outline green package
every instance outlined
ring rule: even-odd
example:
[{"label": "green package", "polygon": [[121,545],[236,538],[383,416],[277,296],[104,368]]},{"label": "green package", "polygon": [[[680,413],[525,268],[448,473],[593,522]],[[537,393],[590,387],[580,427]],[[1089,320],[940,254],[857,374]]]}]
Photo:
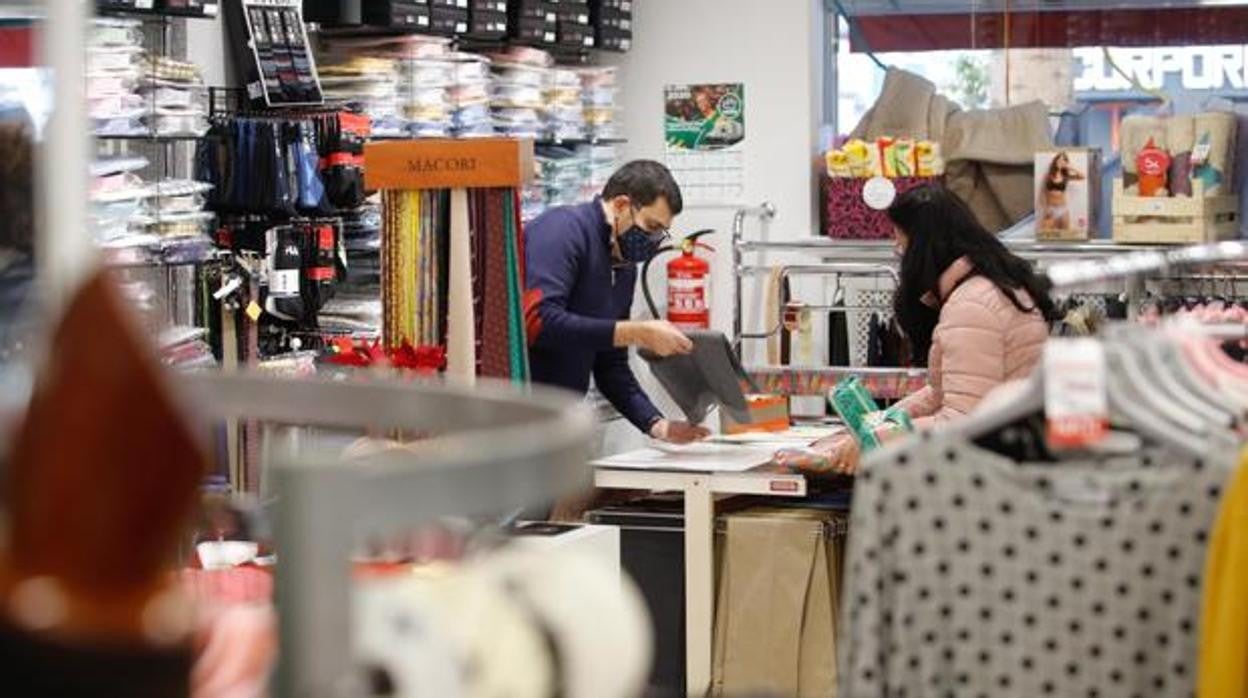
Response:
[{"label": "green package", "polygon": [[845,424],[864,452],[877,448],[882,444],[877,432],[882,425],[894,425],[909,433],[915,430],[908,414],[903,410],[893,407],[882,411],[857,376],[851,376],[838,382],[830,393],[828,400],[833,409]]}]

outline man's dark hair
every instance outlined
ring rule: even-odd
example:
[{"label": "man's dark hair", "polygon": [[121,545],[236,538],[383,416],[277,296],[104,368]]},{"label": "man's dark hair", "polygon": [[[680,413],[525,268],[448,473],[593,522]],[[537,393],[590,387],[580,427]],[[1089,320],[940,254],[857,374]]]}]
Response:
[{"label": "man's dark hair", "polygon": [[657,162],[648,160],[638,160],[627,163],[612,175],[603,190],[603,199],[609,200],[622,195],[628,196],[635,206],[644,207],[652,204],[660,197],[665,198],[673,215],[679,215],[683,209],[683,198],[679,187],[671,173],[665,166]]},{"label": "man's dark hair", "polygon": [[29,253],[33,245],[34,214],[33,207],[33,145],[28,129],[22,124],[0,123],[0,248],[15,249]]}]

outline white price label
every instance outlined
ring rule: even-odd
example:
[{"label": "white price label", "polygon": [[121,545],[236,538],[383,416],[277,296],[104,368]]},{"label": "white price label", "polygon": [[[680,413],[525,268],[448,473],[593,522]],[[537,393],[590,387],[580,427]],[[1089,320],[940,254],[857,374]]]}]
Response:
[{"label": "white price label", "polygon": [[895,200],[897,193],[894,183],[889,179],[882,177],[873,177],[864,184],[862,197],[865,203],[872,209],[882,211],[888,209]]},{"label": "white price label", "polygon": [[1044,381],[1046,429],[1049,446],[1054,449],[1080,449],[1099,443],[1108,436],[1109,424],[1108,393],[1106,378],[1106,359],[1103,345],[1095,339],[1081,338],[1056,338],[1048,340],[1044,352]]}]

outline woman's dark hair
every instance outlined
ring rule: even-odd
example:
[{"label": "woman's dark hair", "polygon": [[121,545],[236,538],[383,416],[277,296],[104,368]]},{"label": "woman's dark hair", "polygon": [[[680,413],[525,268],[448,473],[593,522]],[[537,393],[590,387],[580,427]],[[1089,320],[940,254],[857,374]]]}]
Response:
[{"label": "woman's dark hair", "polygon": [[[1035,273],[1030,263],[1011,253],[999,239],[982,226],[963,201],[943,186],[922,186],[899,195],[888,211],[889,218],[907,237],[907,245],[901,261],[900,285],[894,299],[894,311],[902,330],[910,341],[913,360],[925,361],[939,317],[939,308],[931,308],[921,301],[927,293],[940,297],[939,280],[944,271],[959,258],[966,257],[974,267],[974,274],[988,279],[1022,312],[1040,311],[1046,320],[1058,320],[1058,312],[1048,294],[1048,282]],[[1016,295],[1019,290],[1025,291],[1031,304]]]}]

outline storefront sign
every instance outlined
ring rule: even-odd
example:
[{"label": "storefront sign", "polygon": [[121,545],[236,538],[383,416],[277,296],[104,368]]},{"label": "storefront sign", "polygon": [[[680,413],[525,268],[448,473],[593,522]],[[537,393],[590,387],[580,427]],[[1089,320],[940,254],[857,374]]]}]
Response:
[{"label": "storefront sign", "polygon": [[[1124,71],[1135,78],[1145,89],[1156,90],[1178,87],[1187,90],[1248,91],[1248,46],[1233,45],[1186,48],[1121,48],[1109,49],[1113,60]],[[1138,92],[1137,88],[1109,64],[1101,48],[1080,48],[1073,51],[1079,63],[1074,88],[1076,92]]]}]

